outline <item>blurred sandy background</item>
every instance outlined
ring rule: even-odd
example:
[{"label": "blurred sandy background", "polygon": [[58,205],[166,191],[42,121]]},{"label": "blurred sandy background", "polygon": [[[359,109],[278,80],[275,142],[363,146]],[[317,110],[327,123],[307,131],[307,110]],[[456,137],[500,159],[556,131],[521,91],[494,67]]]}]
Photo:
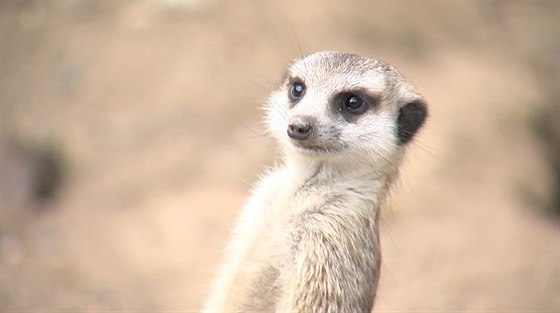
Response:
[{"label": "blurred sandy background", "polygon": [[400,185],[383,214],[382,236],[384,264],[376,312],[560,312],[559,133],[560,14],[558,1],[387,2],[307,2],[57,1],[0,1],[0,105],[1,111],[0,140],[0,312],[197,312],[218,265],[234,219],[262,170],[278,158],[274,140],[263,136],[261,105],[280,79],[285,66],[295,58],[319,50],[339,50],[380,58],[396,66],[415,83],[430,105],[431,117],[409,154]]}]

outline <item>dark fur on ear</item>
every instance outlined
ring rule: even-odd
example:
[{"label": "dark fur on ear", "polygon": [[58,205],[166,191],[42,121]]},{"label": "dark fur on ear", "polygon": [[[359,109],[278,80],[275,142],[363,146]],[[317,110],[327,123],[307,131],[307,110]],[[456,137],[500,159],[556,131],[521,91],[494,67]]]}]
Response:
[{"label": "dark fur on ear", "polygon": [[427,106],[425,102],[421,99],[417,99],[417,100],[410,102],[405,105],[400,109],[397,121],[397,137],[399,145],[403,145],[411,141],[414,136],[423,124],[427,116]]}]

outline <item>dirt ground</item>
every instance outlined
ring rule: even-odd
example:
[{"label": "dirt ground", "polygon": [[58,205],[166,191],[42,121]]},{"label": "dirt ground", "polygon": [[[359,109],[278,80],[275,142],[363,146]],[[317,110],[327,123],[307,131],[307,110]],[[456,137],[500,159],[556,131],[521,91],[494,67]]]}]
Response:
[{"label": "dirt ground", "polygon": [[553,196],[558,193],[558,136],[546,141],[549,128],[559,133],[560,11],[557,1],[328,2],[86,1],[22,1],[0,0],[0,312],[198,312],[218,265],[233,222],[259,175],[279,157],[273,140],[263,135],[261,106],[291,60],[318,50],[338,50],[380,58],[396,66],[415,83],[430,105],[430,119],[409,152],[400,184],[383,212],[382,237],[384,264],[375,312],[560,312],[560,225]]}]

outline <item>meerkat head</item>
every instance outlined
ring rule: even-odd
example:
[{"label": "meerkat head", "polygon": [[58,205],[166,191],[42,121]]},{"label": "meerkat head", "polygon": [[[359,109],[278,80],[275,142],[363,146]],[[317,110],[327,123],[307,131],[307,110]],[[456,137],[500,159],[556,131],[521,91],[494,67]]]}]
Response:
[{"label": "meerkat head", "polygon": [[318,52],[297,61],[288,68],[284,79],[279,89],[272,94],[267,105],[267,120],[270,132],[280,141],[288,155],[296,153],[314,158],[379,162],[391,160],[409,143],[423,124],[427,114],[427,107],[425,101],[414,89],[411,83],[392,67],[380,61],[355,55],[335,52]]}]

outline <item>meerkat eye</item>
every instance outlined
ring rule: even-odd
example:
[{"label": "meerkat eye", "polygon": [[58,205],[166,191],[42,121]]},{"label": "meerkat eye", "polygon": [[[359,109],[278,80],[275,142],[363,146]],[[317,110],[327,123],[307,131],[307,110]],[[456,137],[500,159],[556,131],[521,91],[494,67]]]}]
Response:
[{"label": "meerkat eye", "polygon": [[304,84],[301,82],[295,82],[291,84],[289,92],[290,98],[294,101],[296,101],[303,97],[304,94],[306,89]]},{"label": "meerkat eye", "polygon": [[367,110],[368,106],[366,102],[359,96],[355,94],[348,94],[343,98],[342,109],[343,110],[349,113],[356,115],[358,115],[363,113]]}]

